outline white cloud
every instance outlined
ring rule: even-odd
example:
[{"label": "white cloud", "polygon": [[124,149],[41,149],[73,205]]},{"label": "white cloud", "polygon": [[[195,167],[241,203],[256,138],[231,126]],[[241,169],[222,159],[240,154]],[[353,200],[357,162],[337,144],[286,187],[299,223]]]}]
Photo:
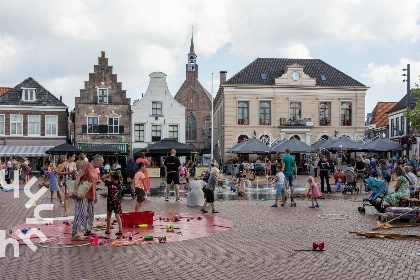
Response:
[{"label": "white cloud", "polygon": [[18,67],[20,62],[23,57],[18,55],[23,53],[23,48],[21,44],[14,38],[8,35],[4,36],[4,37],[0,36],[0,74],[4,74],[7,72],[13,71]]},{"label": "white cloud", "polygon": [[289,46],[285,47],[285,49],[280,53],[280,57],[291,58],[310,59],[312,58],[310,54],[310,51],[304,44],[300,43],[296,43],[298,44],[293,44]]}]

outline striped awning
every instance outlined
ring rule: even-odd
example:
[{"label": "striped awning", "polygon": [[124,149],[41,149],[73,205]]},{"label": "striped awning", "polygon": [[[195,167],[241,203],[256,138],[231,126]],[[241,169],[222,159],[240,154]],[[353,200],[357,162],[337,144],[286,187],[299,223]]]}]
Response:
[{"label": "striped awning", "polygon": [[40,157],[49,156],[44,152],[54,147],[48,146],[11,146],[7,145],[5,146],[0,146],[0,156],[11,156],[13,155],[31,157]]}]

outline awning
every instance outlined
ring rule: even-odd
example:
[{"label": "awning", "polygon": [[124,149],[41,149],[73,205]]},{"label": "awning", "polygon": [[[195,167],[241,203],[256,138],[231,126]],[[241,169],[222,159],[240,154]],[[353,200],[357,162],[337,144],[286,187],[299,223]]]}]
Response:
[{"label": "awning", "polygon": [[44,152],[54,147],[52,146],[10,146],[6,145],[8,146],[0,146],[0,156],[10,156],[14,155],[18,156],[35,157],[44,157],[49,156]]}]

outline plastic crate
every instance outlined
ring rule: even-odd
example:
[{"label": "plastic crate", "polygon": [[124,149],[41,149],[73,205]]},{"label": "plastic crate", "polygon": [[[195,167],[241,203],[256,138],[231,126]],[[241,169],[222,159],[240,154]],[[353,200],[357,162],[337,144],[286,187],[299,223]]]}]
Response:
[{"label": "plastic crate", "polygon": [[140,224],[144,224],[153,225],[153,222],[154,212],[150,211],[141,211],[143,212],[138,212],[122,213],[120,214],[122,221],[122,226],[125,227],[130,227],[134,226],[136,227]]}]

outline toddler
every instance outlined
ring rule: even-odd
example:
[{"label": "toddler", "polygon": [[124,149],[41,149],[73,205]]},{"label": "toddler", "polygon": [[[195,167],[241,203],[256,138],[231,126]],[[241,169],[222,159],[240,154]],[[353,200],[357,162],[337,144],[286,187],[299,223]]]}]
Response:
[{"label": "toddler", "polygon": [[[119,170],[115,170],[117,171],[112,171],[106,175],[102,176],[101,179],[105,184],[108,189],[107,206],[107,229],[104,234],[110,234],[111,224],[111,218],[112,212],[114,212],[119,226],[119,230],[115,235],[122,235],[123,233],[122,228],[122,224],[120,214],[122,212],[121,207],[121,194],[120,194],[122,187],[120,183],[120,174]],[[111,181],[105,180],[109,177],[111,177]]]},{"label": "toddler", "polygon": [[[309,176],[307,180],[310,185],[309,186],[307,193],[308,195],[310,191],[311,193],[312,206],[309,206],[309,208],[312,208],[319,207],[319,205],[317,199],[318,198],[322,196],[321,192],[314,180],[312,176]],[[316,205],[314,205],[314,200],[316,203]]]},{"label": "toddler", "polygon": [[56,167],[54,163],[51,163],[49,166],[50,171],[47,174],[47,175],[44,180],[43,184],[44,186],[46,182],[49,177],[49,187],[51,194],[51,203],[53,203],[54,192],[56,191],[57,193],[57,198],[60,199],[60,203],[64,205],[59,189],[58,176],[58,172]]}]

